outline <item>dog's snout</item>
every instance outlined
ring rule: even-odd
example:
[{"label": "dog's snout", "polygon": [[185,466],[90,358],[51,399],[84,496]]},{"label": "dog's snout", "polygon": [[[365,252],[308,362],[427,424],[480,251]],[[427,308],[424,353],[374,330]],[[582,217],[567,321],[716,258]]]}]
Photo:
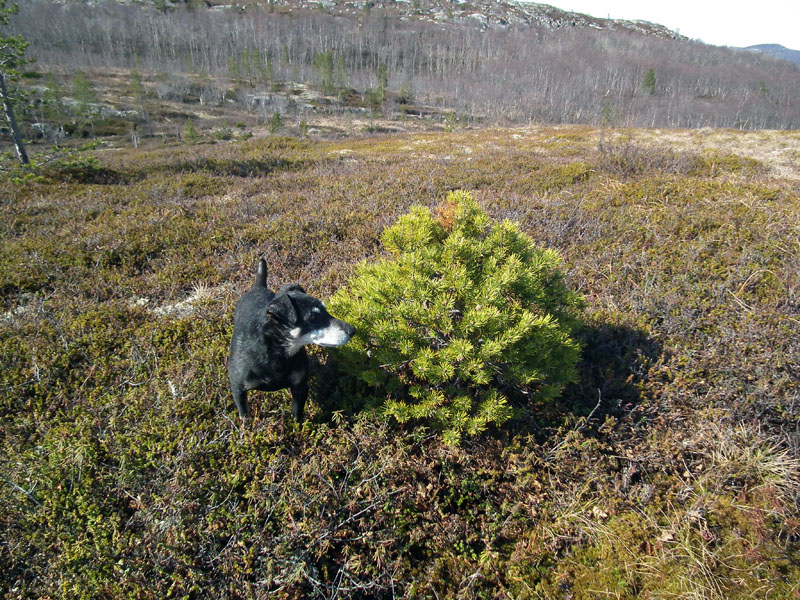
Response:
[{"label": "dog's snout", "polygon": [[350,324],[338,319],[334,319],[331,329],[335,330],[335,335],[333,336],[337,340],[330,345],[339,346],[348,343],[357,330]]},{"label": "dog's snout", "polygon": [[348,342],[353,336],[356,332],[356,331],[355,327],[354,327],[348,323],[341,321],[343,330],[346,334],[348,338]]}]

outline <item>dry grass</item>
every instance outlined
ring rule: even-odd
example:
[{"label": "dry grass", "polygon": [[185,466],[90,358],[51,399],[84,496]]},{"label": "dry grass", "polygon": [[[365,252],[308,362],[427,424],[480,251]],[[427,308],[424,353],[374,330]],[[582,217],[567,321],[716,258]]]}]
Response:
[{"label": "dry grass", "polygon": [[[800,578],[800,516],[797,509],[800,330],[798,311],[800,208],[795,167],[786,162],[799,143],[793,132],[623,131],[605,158],[599,144],[617,133],[587,127],[530,127],[405,134],[326,141],[267,137],[210,144],[98,149],[24,174],[7,164],[0,185],[3,245],[0,249],[1,528],[0,589],[8,597],[300,597],[729,598],[792,598]],[[312,395],[311,421],[300,428],[291,424],[286,393],[254,395],[254,424],[240,428],[226,387],[225,364],[234,302],[250,284],[257,258],[268,257],[271,287],[295,280],[323,299],[344,285],[357,262],[377,256],[379,233],[413,204],[437,205],[450,189],[467,188],[494,219],[512,218],[539,243],[561,251],[570,284],[588,298],[581,378],[556,401],[520,411],[507,426],[448,449],[433,435],[386,424],[368,414],[328,416],[337,399],[326,397],[323,379]]]}]

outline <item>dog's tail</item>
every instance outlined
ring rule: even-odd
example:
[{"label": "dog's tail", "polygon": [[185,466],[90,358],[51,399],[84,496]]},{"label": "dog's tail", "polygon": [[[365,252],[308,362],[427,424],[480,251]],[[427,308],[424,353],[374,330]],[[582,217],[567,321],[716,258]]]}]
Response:
[{"label": "dog's tail", "polygon": [[267,268],[265,260],[262,258],[258,264],[254,287],[266,287]]}]

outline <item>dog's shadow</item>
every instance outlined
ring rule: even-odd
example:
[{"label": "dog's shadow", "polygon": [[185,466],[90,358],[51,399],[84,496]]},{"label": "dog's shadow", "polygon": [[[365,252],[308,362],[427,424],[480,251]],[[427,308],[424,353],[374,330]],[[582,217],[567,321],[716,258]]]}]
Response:
[{"label": "dog's shadow", "polygon": [[[576,334],[583,347],[581,359],[577,366],[578,376],[576,382],[567,386],[558,398],[544,402],[532,402],[524,395],[508,395],[517,417],[502,427],[506,434],[516,435],[530,433],[544,441],[564,425],[590,416],[593,426],[601,425],[608,415],[618,418],[634,409],[642,400],[643,389],[651,369],[662,358],[662,345],[641,329],[619,324],[584,325]],[[328,422],[335,411],[342,410],[346,415],[358,412],[363,407],[350,404],[343,380],[351,376],[342,372],[327,353],[314,352],[311,357],[313,373],[310,398],[320,410],[312,418],[317,422]]]},{"label": "dog's shadow", "polygon": [[309,346],[309,401],[318,409],[309,414],[308,418],[316,423],[329,423],[335,413],[339,412],[351,417],[365,409],[364,403],[357,399],[359,390],[362,386],[356,377],[340,368],[335,356],[336,351]]}]

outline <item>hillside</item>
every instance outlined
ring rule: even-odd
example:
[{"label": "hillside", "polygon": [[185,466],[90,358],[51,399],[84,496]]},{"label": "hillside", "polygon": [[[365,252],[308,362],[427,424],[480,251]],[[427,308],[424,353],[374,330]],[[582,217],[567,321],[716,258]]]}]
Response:
[{"label": "hillside", "polygon": [[761,45],[750,46],[744,49],[759,52],[761,52],[780,59],[789,61],[794,63],[800,65],[800,51],[787,48],[778,44],[759,44]]},{"label": "hillside", "polygon": [[[0,540],[0,593],[7,598],[572,598],[787,599],[796,595],[800,572],[799,402],[800,138],[797,133],[532,126],[522,128],[390,135],[333,141],[264,137],[117,149],[100,147],[54,156],[30,170],[6,169],[0,179],[0,304]],[[513,421],[451,448],[432,430],[396,423],[369,412],[331,413],[323,373],[312,392],[309,423],[293,425],[287,393],[253,394],[254,422],[241,427],[228,390],[225,366],[235,301],[251,284],[257,258],[267,257],[271,287],[295,280],[321,299],[346,286],[356,263],[380,257],[379,233],[415,204],[436,206],[450,189],[467,189],[494,219],[512,219],[539,244],[561,252],[568,281],[586,300],[579,379],[554,402],[519,406]]]},{"label": "hillside", "polygon": [[349,135],[356,129],[400,131],[494,124],[567,123],[613,126],[766,129],[800,129],[800,67],[762,55],[694,43],[653,24],[596,19],[536,4],[496,2],[395,2],[375,3],[276,1],[229,6],[157,8],[149,4],[83,3],[31,0],[22,4],[12,28],[32,43],[27,53],[37,61],[19,84],[31,94],[20,110],[26,136],[49,145],[63,137],[115,135],[133,145],[178,137],[188,121],[204,132],[234,131],[239,123],[252,132],[266,128],[275,114],[296,132],[316,129],[326,135]]}]

